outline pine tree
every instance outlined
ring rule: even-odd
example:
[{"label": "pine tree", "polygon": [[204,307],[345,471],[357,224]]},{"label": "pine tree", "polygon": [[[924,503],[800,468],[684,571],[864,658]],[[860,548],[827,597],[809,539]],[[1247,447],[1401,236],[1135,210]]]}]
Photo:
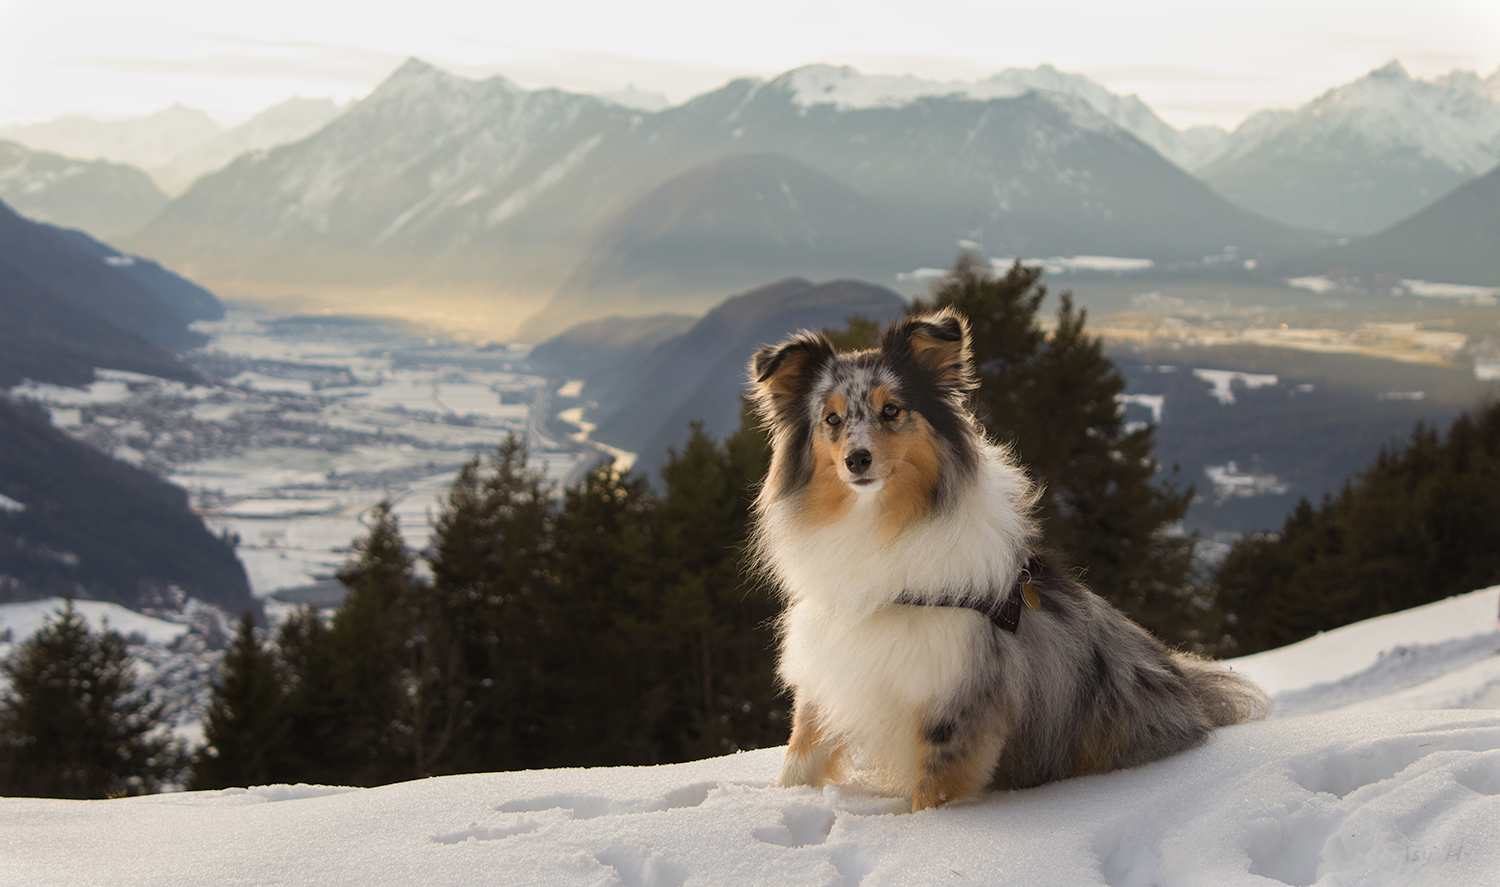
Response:
[{"label": "pine tree", "polygon": [[548,756],[543,729],[545,714],[538,650],[552,643],[557,624],[540,618],[556,585],[555,509],[542,473],[527,468],[525,443],[510,435],[488,461],[488,473],[476,459],[459,472],[438,522],[431,564],[436,627],[447,649],[440,658],[448,671],[442,682],[454,690],[453,703],[459,709],[440,713],[442,720],[458,725],[449,765],[460,770],[520,769]]},{"label": "pine tree", "polygon": [[252,614],[243,614],[234,638],[212,686],[212,697],[204,725],[205,744],[195,759],[191,783],[194,789],[205,789],[268,784],[297,779],[289,769],[291,751],[286,706],[286,685],[273,653],[261,647]]},{"label": "pine tree", "polygon": [[413,564],[388,501],[382,501],[371,511],[369,533],[355,543],[354,557],[337,575],[348,591],[327,635],[334,661],[334,687],[339,699],[336,717],[342,753],[338,757],[348,769],[344,782],[361,785],[375,785],[429,774],[413,760],[413,706],[422,704],[413,681],[422,667],[417,661],[421,626],[412,611],[421,614],[418,585],[413,576]]},{"label": "pine tree", "polygon": [[100,798],[154,792],[180,777],[187,761],[178,743],[158,731],[161,706],[152,702],[150,693],[137,685],[133,664],[124,640],[111,630],[96,635],[68,601],[64,610],[19,646],[2,668],[10,686],[0,703],[0,794],[66,798]]},{"label": "pine tree", "polygon": [[679,760],[784,742],[786,724],[774,715],[785,710],[774,675],[775,637],[772,624],[779,608],[770,590],[745,570],[753,490],[765,474],[769,453],[763,433],[743,410],[741,431],[723,445],[711,439],[697,423],[681,453],[673,450],[662,473],[666,491],[659,509],[664,605],[663,620],[678,667],[677,702],[682,720],[674,754]]},{"label": "pine tree", "polygon": [[327,624],[315,608],[307,606],[296,611],[283,622],[277,634],[276,647],[278,663],[286,682],[286,712],[289,758],[288,768],[296,782],[340,784],[348,772],[347,762],[342,758],[341,719],[342,699],[337,688],[337,663]]},{"label": "pine tree", "polygon": [[1293,642],[1322,630],[1419,605],[1500,582],[1500,426],[1500,404],[1490,404],[1458,417],[1445,438],[1436,431],[1419,425],[1405,447],[1387,447],[1374,462],[1316,507],[1304,499],[1286,520],[1279,534],[1256,534],[1241,539],[1215,572],[1214,581],[1226,652],[1245,654]]},{"label": "pine tree", "polygon": [[555,758],[543,765],[604,765],[663,762],[661,736],[663,719],[670,707],[661,685],[669,677],[668,664],[662,655],[659,568],[653,547],[658,529],[657,502],[641,477],[624,476],[607,466],[594,470],[578,488],[566,490],[556,527],[558,583],[554,594],[545,600],[541,618],[551,626],[554,642],[540,651],[548,720],[543,729]]},{"label": "pine tree", "polygon": [[1071,293],[1062,293],[1055,329],[1048,335],[1036,317],[1048,291],[1040,284],[1042,269],[1015,263],[1004,276],[996,276],[972,254],[961,254],[947,277],[934,287],[931,299],[914,301],[912,315],[952,306],[969,319],[980,384],[971,403],[991,438],[1009,445],[1044,490],[1036,512],[1046,546],[1081,572],[1087,585],[1169,642],[1202,645],[1208,612],[1188,589],[1194,540],[1170,531],[1186,513],[1193,491],[1152,483],[1159,467],[1152,457],[1154,428],[1127,430],[1116,398],[1124,391],[1124,380],[1103,352],[1101,340],[1086,333],[1086,310],[1075,309]]}]

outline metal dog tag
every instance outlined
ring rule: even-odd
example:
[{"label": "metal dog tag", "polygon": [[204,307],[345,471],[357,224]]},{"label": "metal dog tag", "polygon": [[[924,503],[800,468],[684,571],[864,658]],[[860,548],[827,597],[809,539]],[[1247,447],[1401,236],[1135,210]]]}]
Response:
[{"label": "metal dog tag", "polygon": [[1041,607],[1041,603],[1039,594],[1035,587],[1029,582],[1024,582],[1021,587],[1021,595],[1026,605],[1034,611],[1039,611]]}]

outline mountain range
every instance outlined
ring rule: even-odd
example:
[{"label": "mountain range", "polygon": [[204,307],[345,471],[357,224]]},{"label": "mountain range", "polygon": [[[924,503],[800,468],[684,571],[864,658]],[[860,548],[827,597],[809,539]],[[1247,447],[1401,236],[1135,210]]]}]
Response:
[{"label": "mountain range", "polygon": [[[77,115],[37,124],[17,124],[0,127],[0,137],[36,150],[54,153],[77,159],[102,159],[133,166],[148,173],[165,194],[175,196],[197,177],[223,165],[238,154],[296,140],[315,131],[338,114],[342,108],[330,99],[307,99],[295,97],[268,108],[236,126],[225,129],[204,112],[179,105],[146,116],[103,121]],[[147,215],[121,231],[132,230],[147,220]],[[107,235],[114,232],[89,229]]]},{"label": "mountain range", "polygon": [[884,279],[921,266],[946,265],[964,240],[998,255],[1093,254],[1139,256],[1163,262],[1192,261],[1233,247],[1246,257],[1300,248],[1306,237],[1234,206],[1076,95],[1031,90],[1009,97],[926,96],[899,106],[808,104],[805,71],[767,81],[739,80],[671,109],[648,115],[593,96],[519,88],[502,77],[473,82],[411,59],[378,88],[318,132],[299,142],[241,158],[200,180],[129,241],[131,248],[192,269],[205,279],[306,286],[406,285],[415,293],[447,288],[553,303],[525,332],[537,339],[576,320],[616,313],[699,312],[727,293],[784,274]]},{"label": "mountain range", "polygon": [[1399,63],[1394,61],[1353,82],[1330,90],[1293,112],[1267,113],[1250,118],[1239,128],[1223,154],[1196,169],[1202,178],[1235,203],[1288,225],[1341,234],[1368,234],[1385,228],[1417,212],[1461,184],[1500,164],[1500,70],[1486,79],[1461,71],[1429,82],[1411,77]]},{"label": "mountain range", "polygon": [[[637,90],[608,96],[520,88],[503,77],[468,80],[411,58],[367,97],[340,110],[330,102],[294,100],[198,144],[199,161],[182,161],[169,183],[179,187],[198,168],[236,158],[168,203],[124,243],[243,297],[337,302],[458,327],[478,337],[541,339],[581,319],[619,314],[700,313],[726,294],[786,275],[895,281],[918,268],[945,266],[961,246],[996,256],[1109,255],[1180,265],[1212,256],[1277,268],[1299,253],[1317,256],[1341,234],[1369,235],[1407,218],[1494,166],[1500,155],[1500,70],[1488,77],[1460,71],[1429,81],[1413,78],[1395,61],[1294,110],[1269,110],[1248,117],[1232,134],[1214,126],[1177,131],[1136,96],[1117,96],[1087,78],[1045,65],[963,82],[860,73],[852,68],[810,64],[769,80],[739,79],[672,108]],[[177,108],[117,128],[132,157],[147,157],[146,121],[164,131],[205,131],[193,113]],[[82,150],[105,129],[67,120],[0,131]],[[27,172],[6,193],[62,194],[62,186],[37,187]],[[1441,273],[1420,275],[1449,281],[1457,273],[1435,258],[1412,261]],[[67,223],[40,199],[27,212]],[[151,166],[166,181],[165,160]]]},{"label": "mountain range", "polygon": [[211,139],[223,130],[206,112],[178,105],[144,116],[103,120],[77,115],[67,116],[40,123],[6,125],[0,128],[0,137],[20,143],[32,148],[84,159],[107,159],[144,169],[168,162],[187,146]]},{"label": "mountain range", "polygon": [[15,142],[0,140],[0,199],[29,218],[58,225],[84,229],[103,237],[111,237],[136,230],[168,204],[170,199],[147,173],[131,165],[105,160],[83,160],[46,151],[34,150]]},{"label": "mountain range", "polygon": [[833,104],[841,108],[898,107],[924,97],[959,95],[974,99],[1013,98],[1032,90],[1072,95],[1083,100],[1122,129],[1136,136],[1185,169],[1193,170],[1222,151],[1232,139],[1229,133],[1218,126],[1200,126],[1180,131],[1164,121],[1137,95],[1119,96],[1084,75],[1060,71],[1048,63],[1034,68],[1010,68],[977,80],[936,81],[909,75],[866,75],[849,66],[815,64],[799,67],[785,75],[801,105]]}]

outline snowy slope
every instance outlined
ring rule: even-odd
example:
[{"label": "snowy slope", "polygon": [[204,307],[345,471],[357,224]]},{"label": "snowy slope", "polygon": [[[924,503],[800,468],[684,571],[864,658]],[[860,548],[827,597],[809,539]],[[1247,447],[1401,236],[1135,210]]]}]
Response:
[{"label": "snowy slope", "polygon": [[874,885],[964,882],[996,885],[1467,884],[1491,883],[1500,866],[1500,714],[1455,711],[1313,717],[1263,722],[1222,731],[1208,746],[1147,767],[903,815],[904,804],[851,787],[785,790],[772,787],[780,752],[771,750],[665,767],[474,774],[355,791],[282,786],[95,802],[8,800],[0,803],[7,852],[0,882],[19,885],[392,884],[722,885]]},{"label": "snowy slope", "polygon": [[[479,774],[430,779],[373,789],[279,786],[92,802],[0,799],[0,834],[6,835],[0,885],[410,884],[711,885],[877,885],[963,882],[999,885],[1472,885],[1496,883],[1500,857],[1500,713],[1491,710],[1418,711],[1282,717],[1223,730],[1205,747],[1139,769],[980,798],[915,815],[904,814],[905,800],[880,797],[855,786],[781,790],[773,786],[781,751],[773,749],[678,765]],[[1423,708],[1439,697],[1413,693],[1398,651],[1489,644],[1479,663],[1495,660],[1498,587],[1323,634],[1300,644],[1234,662],[1280,698],[1320,688],[1325,698],[1388,665],[1387,694],[1364,699]],[[1449,683],[1494,687],[1470,665],[1447,673]]]},{"label": "snowy slope", "polygon": [[[1285,647],[1230,661],[1234,668],[1247,674],[1278,701],[1294,694],[1321,694],[1335,708],[1337,695],[1355,686],[1366,686],[1365,695],[1372,698],[1417,685],[1423,678],[1446,670],[1429,666],[1419,669],[1411,667],[1416,659],[1447,661],[1447,672],[1467,665],[1467,660],[1480,661],[1500,651],[1500,587],[1494,587],[1335,629]],[[1464,707],[1465,700],[1433,699],[1427,704],[1412,706],[1427,708]],[[1287,713],[1278,705],[1278,715]]]},{"label": "snowy slope", "polygon": [[1033,89],[1074,96],[1087,102],[1095,111],[1148,144],[1185,169],[1195,169],[1229,143],[1229,133],[1217,127],[1196,127],[1184,133],[1168,125],[1136,95],[1118,96],[1084,75],[1063,72],[1046,63],[1035,68],[1009,68],[984,79],[939,81],[909,75],[864,74],[851,67],[814,64],[795,69],[777,78],[790,83],[799,103],[809,107],[830,103],[842,109],[882,107],[901,107],[923,97],[955,95],[975,99],[1012,98]]},{"label": "snowy slope", "polygon": [[[74,602],[74,610],[86,620],[92,631],[114,630],[124,636],[139,634],[147,643],[168,644],[188,631],[187,625],[146,616],[114,603],[99,601],[78,600]],[[54,620],[65,604],[63,599],[55,597],[33,601],[0,604],[0,638],[9,638],[18,643],[27,638],[47,621]],[[10,642],[0,641],[0,659],[10,654]]]}]

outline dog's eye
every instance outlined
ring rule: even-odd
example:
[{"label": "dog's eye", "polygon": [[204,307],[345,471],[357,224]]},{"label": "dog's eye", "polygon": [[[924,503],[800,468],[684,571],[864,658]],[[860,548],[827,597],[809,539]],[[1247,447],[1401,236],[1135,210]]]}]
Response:
[{"label": "dog's eye", "polygon": [[838,427],[842,421],[841,417],[836,413],[831,413],[825,418],[825,422],[831,427]]},{"label": "dog's eye", "polygon": [[900,414],[901,408],[894,403],[886,403],[881,411],[882,417],[886,419],[894,419]]}]

